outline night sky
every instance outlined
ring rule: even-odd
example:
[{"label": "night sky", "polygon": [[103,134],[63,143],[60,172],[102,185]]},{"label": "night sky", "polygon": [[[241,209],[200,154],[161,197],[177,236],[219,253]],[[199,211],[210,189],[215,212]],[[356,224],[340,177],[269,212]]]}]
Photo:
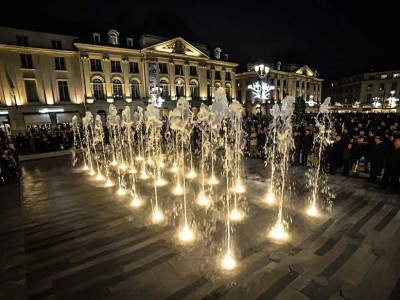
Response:
[{"label": "night sky", "polygon": [[54,1],[52,5],[44,4],[38,9],[40,1],[33,1],[23,4],[19,1],[8,1],[2,4],[2,15],[0,19],[0,25],[33,30],[71,35],[87,38],[94,32],[106,33],[111,28],[118,30],[122,38],[129,37],[137,38],[144,33],[174,38],[180,36],[189,41],[205,43],[210,50],[219,45],[231,60],[244,65],[248,62],[275,62],[279,60],[284,64],[291,63],[306,64],[319,71],[322,78],[329,79],[374,70],[389,70],[400,68],[399,51],[394,44],[398,40],[399,18],[394,6],[387,1],[380,1],[369,4],[365,1],[316,1],[242,1],[240,6],[231,1],[174,1],[145,0],[143,1],[113,0],[103,3],[99,1]]}]

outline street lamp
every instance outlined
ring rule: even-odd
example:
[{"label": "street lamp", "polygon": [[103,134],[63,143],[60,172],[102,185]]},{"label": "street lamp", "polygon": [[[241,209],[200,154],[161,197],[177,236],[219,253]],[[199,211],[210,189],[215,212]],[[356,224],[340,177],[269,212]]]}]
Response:
[{"label": "street lamp", "polygon": [[391,93],[391,97],[390,97],[387,99],[389,108],[395,108],[396,106],[396,102],[400,101],[399,100],[399,99],[394,97],[395,91],[396,90],[393,90],[389,93]]},{"label": "street lamp", "polygon": [[260,65],[255,65],[254,69],[260,80],[255,82],[254,84],[248,86],[248,88],[252,90],[255,99],[259,99],[260,104],[266,103],[266,113],[268,113],[269,92],[275,88],[276,87],[269,85],[268,83],[261,81],[268,75],[270,68],[262,64]]},{"label": "street lamp", "polygon": [[165,100],[161,98],[161,96],[162,88],[161,88],[157,86],[151,89],[149,102],[153,103],[155,106],[159,108],[162,107],[162,104]]}]

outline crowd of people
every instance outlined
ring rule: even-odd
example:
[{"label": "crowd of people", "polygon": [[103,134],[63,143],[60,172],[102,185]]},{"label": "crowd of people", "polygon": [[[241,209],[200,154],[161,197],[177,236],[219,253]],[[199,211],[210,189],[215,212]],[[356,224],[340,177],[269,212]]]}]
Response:
[{"label": "crowd of people", "polygon": [[[379,183],[380,188],[390,187],[399,191],[400,163],[400,114],[331,114],[332,140],[328,145],[322,145],[322,168],[332,176],[340,172],[344,176],[360,177],[360,171],[369,175],[367,180],[373,184]],[[44,129],[40,130],[35,129],[25,133],[20,133],[15,137],[7,136],[4,131],[0,128],[0,176],[3,181],[9,178],[18,177],[19,172],[18,163],[20,154],[27,154],[61,150],[70,148],[73,144],[73,129],[68,127],[65,131]],[[314,141],[319,129],[315,123],[315,115],[306,115],[301,124],[294,126],[293,131],[294,148],[291,154],[291,165],[302,165],[315,166],[318,160],[319,144]],[[246,116],[243,121],[243,129],[247,133],[245,155],[251,158],[266,159],[269,150],[272,145],[272,131],[267,120],[256,118],[252,116]]]},{"label": "crowd of people", "polygon": [[[343,176],[364,177],[360,176],[360,172],[367,174],[367,180],[379,188],[390,187],[399,192],[400,162],[400,114],[331,114],[332,139],[330,144],[323,146],[322,151],[322,167],[333,176],[340,171]],[[318,160],[319,144],[314,142],[318,129],[315,125],[315,115],[307,115],[300,125],[294,127],[293,132],[294,147],[291,157],[291,165],[302,165],[315,166]],[[255,118],[246,118],[244,122],[244,129],[247,134],[247,155],[251,158],[258,158],[265,159],[265,154],[271,146],[268,141],[272,141],[271,132],[266,122]]]},{"label": "crowd of people", "polygon": [[73,133],[72,128],[67,127],[67,130],[61,131],[58,128],[52,131],[44,128],[40,129],[36,128],[26,132],[27,133],[19,133],[15,136],[8,136],[3,129],[0,128],[0,151],[1,155],[0,162],[0,183],[11,180],[15,180],[19,178],[19,155],[31,154],[68,149],[73,146]]}]

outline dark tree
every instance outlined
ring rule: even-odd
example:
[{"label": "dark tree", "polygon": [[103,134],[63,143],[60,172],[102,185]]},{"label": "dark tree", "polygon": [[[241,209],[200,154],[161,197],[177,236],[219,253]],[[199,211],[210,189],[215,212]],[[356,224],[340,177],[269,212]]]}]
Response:
[{"label": "dark tree", "polygon": [[293,117],[292,122],[293,120],[293,125],[297,127],[301,124],[301,122],[305,116],[306,112],[306,105],[305,100],[301,97],[297,97],[294,103],[294,108]]}]

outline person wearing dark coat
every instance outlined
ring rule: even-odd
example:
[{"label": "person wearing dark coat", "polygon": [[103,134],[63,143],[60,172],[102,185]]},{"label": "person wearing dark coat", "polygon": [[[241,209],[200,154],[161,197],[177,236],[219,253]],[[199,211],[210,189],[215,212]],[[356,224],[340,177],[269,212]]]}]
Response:
[{"label": "person wearing dark coat", "polygon": [[375,183],[378,175],[381,175],[383,167],[384,160],[385,154],[385,147],[383,143],[382,137],[376,134],[375,139],[375,145],[372,151],[370,159],[371,161],[371,168],[369,180],[370,182]]},{"label": "person wearing dark coat", "polygon": [[384,174],[382,180],[382,187],[384,188],[390,186],[396,190],[398,190],[399,186],[400,168],[400,138],[396,138],[393,143],[393,147],[389,150],[384,160]]},{"label": "person wearing dark coat", "polygon": [[348,176],[350,171],[352,167],[353,158],[352,157],[352,149],[353,145],[350,143],[348,143],[347,146],[343,152],[343,162],[344,160],[343,174],[344,176]]},{"label": "person wearing dark coat", "polygon": [[309,154],[310,154],[313,143],[313,138],[311,134],[309,129],[306,129],[305,133],[302,137],[302,141],[301,143],[302,147],[301,152],[302,150],[301,163],[301,164],[306,165],[307,163]]},{"label": "person wearing dark coat", "polygon": [[335,175],[337,171],[337,168],[343,165],[343,152],[346,145],[342,142],[341,136],[336,136],[336,139],[329,151],[328,158],[329,156],[329,170],[331,175]]}]

